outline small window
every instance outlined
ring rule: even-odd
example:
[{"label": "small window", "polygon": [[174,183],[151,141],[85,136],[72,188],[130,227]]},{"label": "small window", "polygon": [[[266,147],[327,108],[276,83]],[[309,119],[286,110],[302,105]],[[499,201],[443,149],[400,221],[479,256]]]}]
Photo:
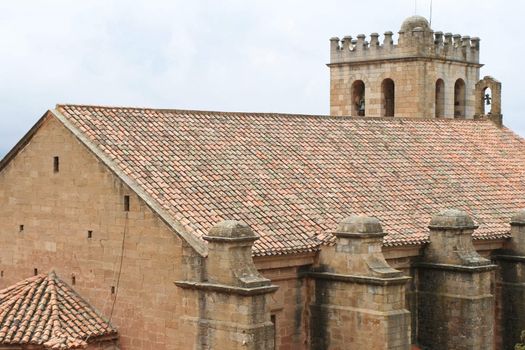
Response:
[{"label": "small window", "polygon": [[36,268],[34,268],[34,275],[37,276],[38,274],[38,269]]},{"label": "small window", "polygon": [[24,231],[24,225],[19,225],[19,231],[22,232]]},{"label": "small window", "polygon": [[130,212],[130,196],[126,195],[125,197],[124,195],[124,211],[128,212],[129,210]]},{"label": "small window", "polygon": [[87,234],[87,238],[90,239],[92,238],[92,235],[93,231],[89,230]]},{"label": "small window", "polygon": [[76,276],[72,275],[74,276],[71,277],[72,285],[74,285],[76,284]]},{"label": "small window", "polygon": [[59,168],[60,164],[59,157],[57,156],[56,155],[53,159],[53,165],[54,173],[58,173],[59,172]]},{"label": "small window", "polygon": [[111,286],[111,294],[115,294],[116,288],[115,290],[115,286]]}]

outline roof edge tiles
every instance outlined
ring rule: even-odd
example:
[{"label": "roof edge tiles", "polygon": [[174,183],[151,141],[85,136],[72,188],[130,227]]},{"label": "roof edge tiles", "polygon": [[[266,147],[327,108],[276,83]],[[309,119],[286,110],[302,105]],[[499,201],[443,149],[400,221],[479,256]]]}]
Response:
[{"label": "roof edge tiles", "polygon": [[26,279],[0,291],[0,344],[9,346],[28,345],[42,346],[46,349],[61,350],[84,348],[92,342],[117,340],[118,335],[116,329],[79,295],[56,275],[54,271],[47,274],[42,274]]}]

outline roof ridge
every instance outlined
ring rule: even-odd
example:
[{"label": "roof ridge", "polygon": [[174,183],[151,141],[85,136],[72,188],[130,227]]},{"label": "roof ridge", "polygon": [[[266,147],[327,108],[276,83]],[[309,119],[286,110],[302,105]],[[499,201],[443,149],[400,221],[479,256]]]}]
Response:
[{"label": "roof ridge", "polygon": [[197,114],[220,115],[224,116],[231,115],[239,116],[280,117],[294,117],[320,119],[361,120],[370,121],[376,120],[387,121],[399,121],[422,122],[426,121],[445,122],[486,122],[491,120],[484,117],[471,119],[451,118],[438,118],[426,117],[418,118],[399,116],[394,117],[378,116],[355,116],[347,115],[341,116],[326,114],[287,113],[275,112],[259,112],[237,111],[230,111],[191,109],[163,108],[128,106],[95,105],[77,104],[56,104],[56,110],[63,109],[67,107],[76,108],[129,110],[165,112],[184,114]]}]

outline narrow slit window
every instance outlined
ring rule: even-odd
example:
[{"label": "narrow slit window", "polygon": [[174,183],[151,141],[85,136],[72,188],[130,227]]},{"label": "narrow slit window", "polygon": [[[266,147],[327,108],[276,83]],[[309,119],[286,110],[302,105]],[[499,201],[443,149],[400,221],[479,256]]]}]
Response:
[{"label": "narrow slit window", "polygon": [[57,157],[56,155],[53,159],[53,165],[54,173],[58,173],[59,172],[60,162],[58,155]]},{"label": "narrow slit window", "polygon": [[19,231],[22,232],[24,231],[24,225],[19,225]]},{"label": "narrow slit window", "polygon": [[89,230],[87,234],[87,238],[90,239],[92,238],[92,235],[93,231]]},{"label": "narrow slit window", "polygon": [[130,197],[129,195],[125,195],[124,198],[124,211],[128,212],[129,210],[130,212]]},{"label": "narrow slit window", "polygon": [[111,286],[111,294],[115,294],[115,286]]},{"label": "narrow slit window", "polygon": [[74,276],[72,276],[72,285],[75,285],[76,283],[76,277]]},{"label": "narrow slit window", "polygon": [[2,271],[4,270],[0,271],[0,277],[4,277],[4,271]]},{"label": "narrow slit window", "polygon": [[38,269],[36,268],[34,268],[34,274],[35,276],[38,275]]}]

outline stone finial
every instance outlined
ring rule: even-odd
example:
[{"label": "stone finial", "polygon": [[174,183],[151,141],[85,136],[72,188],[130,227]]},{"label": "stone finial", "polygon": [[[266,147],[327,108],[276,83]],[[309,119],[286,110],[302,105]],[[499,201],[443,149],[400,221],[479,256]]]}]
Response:
[{"label": "stone finial", "polygon": [[435,44],[439,46],[443,45],[443,32],[439,31],[438,31],[434,33],[435,39]]},{"label": "stone finial", "polygon": [[223,221],[212,228],[207,236],[202,237],[208,242],[207,273],[207,282],[224,285],[246,288],[255,288],[270,285],[269,281],[260,275],[253,262],[251,250],[254,241],[258,238],[247,224],[236,221]]},{"label": "stone finial", "polygon": [[474,222],[470,216],[466,212],[455,209],[449,209],[442,211],[432,217],[429,227],[431,229],[441,229],[448,230],[476,229],[478,226],[474,224]]},{"label": "stone finial", "polygon": [[389,48],[393,46],[393,33],[392,31],[388,31],[384,33],[384,37],[383,46],[387,48]]},{"label": "stone finial", "polygon": [[377,218],[365,216],[359,216],[355,215],[346,218],[342,220],[339,224],[335,233],[336,237],[354,237],[358,236],[363,237],[375,237],[380,238],[384,236],[381,224]]},{"label": "stone finial", "polygon": [[510,244],[510,248],[516,253],[520,255],[525,256],[525,208],[515,213],[511,218],[511,236],[512,236]]},{"label": "stone finial", "polygon": [[365,48],[366,46],[366,41],[365,43],[366,36],[363,34],[359,34],[357,37],[357,41],[356,48],[359,50],[361,50]]},{"label": "stone finial", "polygon": [[345,51],[349,51],[352,44],[352,36],[344,36],[342,40],[342,49]]},{"label": "stone finial", "polygon": [[363,276],[369,276],[387,278],[402,276],[400,272],[390,267],[384,258],[382,251],[382,239],[385,234],[378,219],[371,217],[354,215],[344,219],[339,224],[334,234],[337,238],[337,243],[335,249],[335,255],[331,265],[335,272],[339,273]]},{"label": "stone finial", "polygon": [[471,46],[471,40],[470,36],[463,36],[462,39],[462,46],[468,48],[472,47]]},{"label": "stone finial", "polygon": [[370,43],[370,47],[372,48],[375,48],[379,46],[379,34],[377,33],[373,33],[369,36],[371,37]]},{"label": "stone finial", "polygon": [[332,51],[335,51],[340,50],[340,41],[339,37],[334,37],[330,38],[330,46]]},{"label": "stone finial", "polygon": [[454,47],[461,47],[461,36],[460,34],[456,34],[454,35],[453,36],[453,41]]},{"label": "stone finial", "polygon": [[478,37],[474,37],[472,38],[471,39],[471,45],[474,49],[479,50],[480,46],[480,41],[482,40]]},{"label": "stone finial", "polygon": [[453,34],[448,32],[444,34],[445,39],[444,44],[448,46],[452,46],[452,40]]},{"label": "stone finial", "polygon": [[477,226],[469,215],[464,211],[453,209],[447,209],[433,216],[428,227],[430,230],[430,244],[427,248],[425,256],[426,261],[434,263],[464,266],[479,266],[490,265],[490,261],[480,256],[475,249],[472,242],[472,235]]},{"label": "stone finial", "polygon": [[205,240],[210,241],[233,241],[237,240],[246,241],[254,241],[258,239],[258,238],[247,224],[241,222],[230,220],[226,220],[214,226],[204,238]]}]

